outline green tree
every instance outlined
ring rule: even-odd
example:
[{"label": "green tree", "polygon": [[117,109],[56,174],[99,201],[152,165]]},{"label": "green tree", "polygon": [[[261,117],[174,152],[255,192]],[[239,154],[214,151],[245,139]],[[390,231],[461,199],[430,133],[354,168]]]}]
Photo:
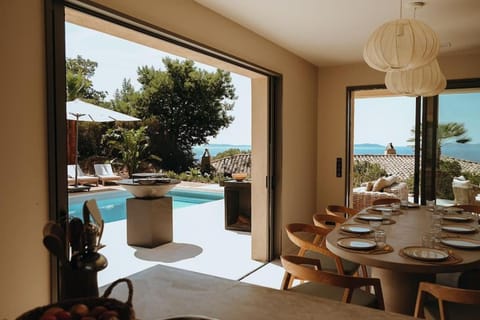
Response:
[{"label": "green tree", "polygon": [[78,98],[83,98],[84,100],[88,100],[93,103],[99,103],[103,102],[108,92],[95,90],[93,86],[92,78],[99,63],[88,59],[84,59],[79,55],[75,58],[66,58],[66,77],[67,101],[71,101]]},{"label": "green tree", "polygon": [[165,71],[145,66],[138,69],[138,80],[141,85],[140,96],[138,103],[142,117],[148,126],[148,131],[151,141],[151,152],[162,160],[161,165],[163,169],[178,172],[184,171],[193,166],[194,162],[192,146],[206,144],[209,137],[215,137],[221,129],[229,126],[234,118],[227,113],[234,108],[235,89],[231,81],[230,73],[219,69],[214,72],[209,72],[197,68],[191,60],[182,61],[164,58]]},{"label": "green tree", "polygon": [[118,128],[109,130],[102,138],[102,142],[112,147],[123,164],[127,168],[130,178],[136,172],[140,165],[141,161],[145,159],[148,155],[149,138],[146,134],[147,127],[143,126],[138,129],[128,129],[120,127]]},{"label": "green tree", "polygon": [[121,89],[116,89],[113,100],[111,100],[112,109],[116,111],[136,117],[139,112],[137,107],[137,103],[140,96],[133,86],[130,79],[123,79]]},{"label": "green tree", "polygon": [[236,148],[231,148],[221,152],[220,152],[214,156],[212,160],[222,159],[223,158],[232,156],[237,154],[246,153],[250,153],[250,151],[241,151],[240,149]]}]

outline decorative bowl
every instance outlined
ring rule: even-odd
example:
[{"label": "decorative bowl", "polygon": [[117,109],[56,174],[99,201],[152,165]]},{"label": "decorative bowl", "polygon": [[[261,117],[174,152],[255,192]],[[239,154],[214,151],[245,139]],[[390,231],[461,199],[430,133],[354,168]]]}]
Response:
[{"label": "decorative bowl", "polygon": [[232,174],[232,178],[239,182],[240,182],[246,179],[247,175],[247,173],[243,173],[244,172],[240,173],[234,173]]},{"label": "decorative bowl", "polygon": [[149,180],[148,183],[150,184],[144,184],[145,180],[138,182],[131,179],[126,179],[116,182],[129,192],[133,194],[137,198],[159,198],[165,196],[165,194],[173,188],[176,184],[180,183],[181,180],[171,179],[167,184],[165,180],[158,183],[153,178],[151,181],[155,182],[151,185]]}]

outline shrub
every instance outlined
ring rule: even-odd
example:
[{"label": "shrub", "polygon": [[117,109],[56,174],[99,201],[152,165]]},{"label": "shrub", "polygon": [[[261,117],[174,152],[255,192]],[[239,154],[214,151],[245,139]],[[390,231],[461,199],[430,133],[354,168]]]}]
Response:
[{"label": "shrub", "polygon": [[245,153],[250,153],[250,151],[241,151],[240,149],[236,148],[231,148],[217,154],[213,157],[213,160],[220,159],[238,154]]},{"label": "shrub", "polygon": [[437,173],[436,180],[436,197],[443,199],[454,199],[452,184],[453,178],[461,175],[461,167],[459,162],[454,160],[440,160],[439,165],[439,169]]},{"label": "shrub", "polygon": [[353,187],[357,187],[361,185],[361,183],[374,180],[386,175],[387,173],[379,164],[375,163],[371,163],[367,161],[362,161],[356,160],[354,164],[353,171]]}]

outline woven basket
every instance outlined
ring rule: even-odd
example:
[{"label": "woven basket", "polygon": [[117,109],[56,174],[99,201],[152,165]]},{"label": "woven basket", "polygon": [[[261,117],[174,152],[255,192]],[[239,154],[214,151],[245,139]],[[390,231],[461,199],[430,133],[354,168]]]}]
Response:
[{"label": "woven basket", "polygon": [[[84,304],[88,306],[90,310],[97,306],[103,306],[110,310],[117,311],[119,320],[135,320],[134,311],[132,307],[133,286],[130,280],[125,278],[121,278],[113,282],[105,291],[102,297],[90,298],[82,298],[65,300],[52,304],[36,308],[25,313],[18,317],[17,320],[38,320],[48,308],[59,306],[67,311],[75,304]],[[109,297],[114,287],[124,281],[128,287],[128,297],[126,302],[122,302],[118,300]]]}]

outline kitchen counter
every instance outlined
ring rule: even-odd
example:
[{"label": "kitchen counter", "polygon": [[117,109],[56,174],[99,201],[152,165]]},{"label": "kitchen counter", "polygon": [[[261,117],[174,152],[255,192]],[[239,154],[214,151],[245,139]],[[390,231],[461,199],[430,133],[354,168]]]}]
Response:
[{"label": "kitchen counter", "polygon": [[[332,319],[336,320],[349,319],[392,319],[397,320],[413,318],[402,315],[334,301],[298,293],[282,291],[202,274],[159,265],[143,271],[128,277],[133,283],[133,305],[137,319],[147,320],[154,319],[163,319],[175,316],[191,314],[207,316],[222,320],[270,319],[280,320],[285,319]],[[125,301],[127,296],[127,286],[120,285],[115,287],[111,296],[121,301]]]}]

